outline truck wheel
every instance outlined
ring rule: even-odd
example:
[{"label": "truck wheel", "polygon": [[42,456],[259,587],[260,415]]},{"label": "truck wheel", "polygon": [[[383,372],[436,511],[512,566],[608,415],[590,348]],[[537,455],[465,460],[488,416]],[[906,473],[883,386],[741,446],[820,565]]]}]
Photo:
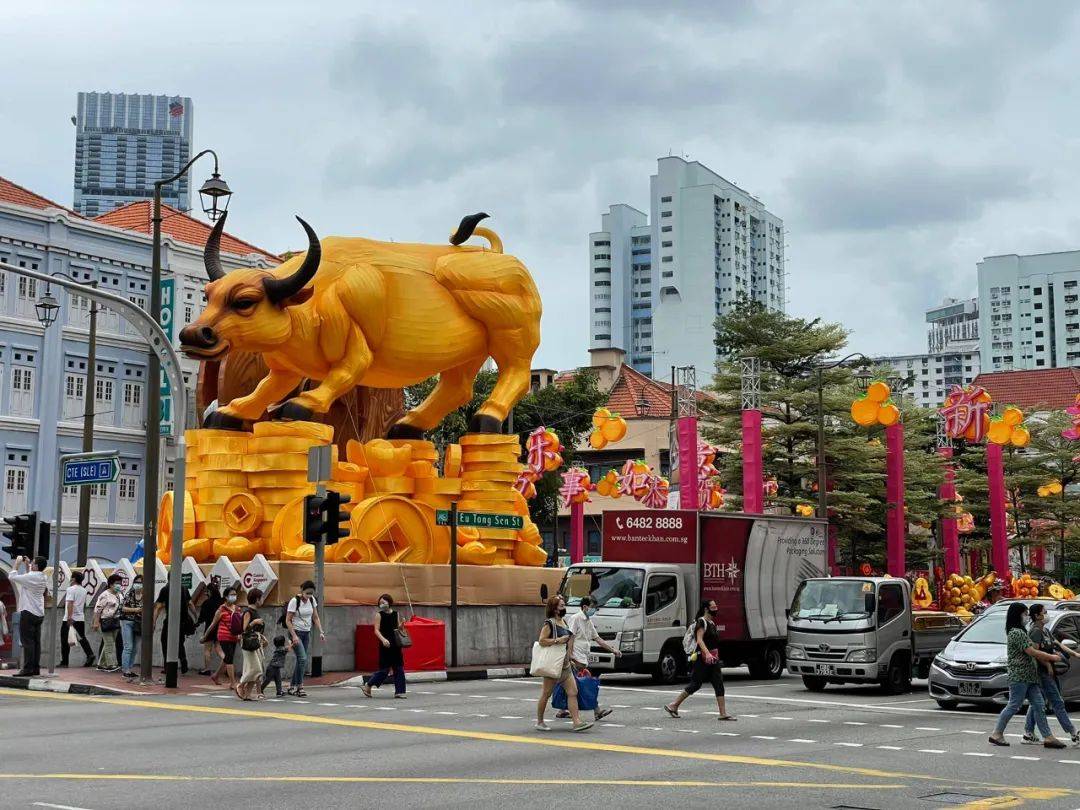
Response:
[{"label": "truck wheel", "polygon": [[898,654],[892,658],[881,683],[883,691],[888,694],[902,694],[911,691],[911,676],[910,663],[906,657]]},{"label": "truck wheel", "polygon": [[678,682],[680,672],[684,669],[684,661],[681,652],[671,645],[662,649],[659,658],[652,671],[653,682],[668,685]]},{"label": "truck wheel", "polygon": [[802,679],[804,686],[808,691],[815,692],[824,692],[827,685],[827,681],[825,678],[816,676],[804,675]]},{"label": "truck wheel", "polygon": [[749,662],[749,672],[752,677],[760,679],[777,679],[782,676],[785,665],[785,659],[783,651],[778,646],[768,646],[757,656]]}]

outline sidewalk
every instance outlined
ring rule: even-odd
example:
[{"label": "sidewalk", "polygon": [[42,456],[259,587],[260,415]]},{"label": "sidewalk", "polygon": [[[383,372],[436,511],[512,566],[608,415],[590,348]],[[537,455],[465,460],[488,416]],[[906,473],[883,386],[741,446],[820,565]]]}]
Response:
[{"label": "sidewalk", "polygon": [[[40,677],[29,678],[13,676],[13,670],[0,670],[0,687],[16,688],[63,693],[115,696],[139,696],[177,694],[195,691],[207,693],[228,691],[227,685],[217,686],[208,677],[198,675],[194,669],[181,676],[178,690],[167,690],[163,683],[163,672],[158,668],[154,669],[155,683],[143,684],[126,680],[118,673],[108,673],[92,668],[73,667],[57,670],[54,678],[48,678],[44,671]],[[507,666],[487,667],[478,666],[451,668],[443,671],[420,671],[407,673],[407,683],[419,683],[523,677],[528,674],[526,665]],[[368,673],[352,672],[328,672],[321,676],[305,678],[305,687],[348,686],[360,686]]]}]

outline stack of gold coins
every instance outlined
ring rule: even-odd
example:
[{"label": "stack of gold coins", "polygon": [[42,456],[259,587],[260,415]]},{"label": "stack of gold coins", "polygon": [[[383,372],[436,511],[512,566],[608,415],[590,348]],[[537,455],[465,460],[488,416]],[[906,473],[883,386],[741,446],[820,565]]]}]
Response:
[{"label": "stack of gold coins", "polygon": [[315,484],[308,481],[308,451],[312,446],[328,444],[333,439],[333,426],[309,422],[269,421],[256,423],[253,428],[254,435],[249,444],[249,451],[243,461],[248,487],[262,507],[261,519],[252,536],[266,540],[264,554],[273,560],[280,556],[280,549],[273,541],[273,521],[285,506],[299,497],[315,493]]},{"label": "stack of gold coins", "polygon": [[[489,434],[467,434],[460,439],[461,451],[461,497],[458,503],[459,511],[506,515],[515,515],[515,492],[513,485],[523,468],[519,460],[521,449],[516,435]],[[481,528],[477,529],[480,542],[496,550],[495,564],[514,565],[514,550],[518,531],[507,528]]]},{"label": "stack of gold coins", "polygon": [[225,525],[223,515],[224,505],[229,498],[246,489],[246,478],[241,469],[241,464],[251,439],[251,433],[221,430],[198,430],[190,432],[189,439],[194,452],[186,477],[193,478],[192,497],[195,507],[195,537],[216,540],[232,536]]}]

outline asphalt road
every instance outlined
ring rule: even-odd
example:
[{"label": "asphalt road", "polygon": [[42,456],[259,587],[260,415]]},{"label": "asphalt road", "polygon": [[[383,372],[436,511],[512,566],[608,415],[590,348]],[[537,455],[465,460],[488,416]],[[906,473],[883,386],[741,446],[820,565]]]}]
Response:
[{"label": "asphalt road", "polygon": [[797,679],[750,680],[741,669],[728,672],[729,709],[739,716],[736,723],[718,723],[711,694],[699,693],[684,704],[682,719],[672,720],[659,708],[678,691],[635,678],[605,679],[600,699],[615,712],[587,734],[575,734],[549,710],[550,733],[533,730],[537,684],[523,679],[414,685],[406,701],[394,700],[386,687],[368,701],[357,688],[311,688],[309,698],[243,703],[224,693],[187,692],[164,698],[96,698],[0,689],[0,807],[85,809],[201,807],[257,808],[312,807],[525,807],[577,804],[587,806],[723,806],[766,808],[892,808],[1007,806],[1080,808],[1080,748],[1055,752],[1019,744],[1022,717],[1012,723],[1011,749],[992,748],[985,742],[994,714],[973,710],[942,711],[920,691],[895,698],[871,688],[833,687],[823,694],[808,694]]}]

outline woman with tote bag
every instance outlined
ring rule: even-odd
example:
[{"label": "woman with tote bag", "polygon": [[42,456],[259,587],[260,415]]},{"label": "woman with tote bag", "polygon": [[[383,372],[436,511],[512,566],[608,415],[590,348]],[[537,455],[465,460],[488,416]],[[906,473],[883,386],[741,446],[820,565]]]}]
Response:
[{"label": "woman with tote bag", "polygon": [[530,673],[544,678],[537,706],[536,730],[543,731],[551,730],[544,720],[547,704],[556,685],[561,683],[567,695],[567,705],[572,721],[572,732],[583,732],[592,727],[594,723],[582,721],[579,715],[577,696],[577,685],[571,665],[571,652],[573,636],[564,620],[566,612],[565,602],[561,596],[552,596],[546,602],[546,618],[538,640],[534,645]]}]

